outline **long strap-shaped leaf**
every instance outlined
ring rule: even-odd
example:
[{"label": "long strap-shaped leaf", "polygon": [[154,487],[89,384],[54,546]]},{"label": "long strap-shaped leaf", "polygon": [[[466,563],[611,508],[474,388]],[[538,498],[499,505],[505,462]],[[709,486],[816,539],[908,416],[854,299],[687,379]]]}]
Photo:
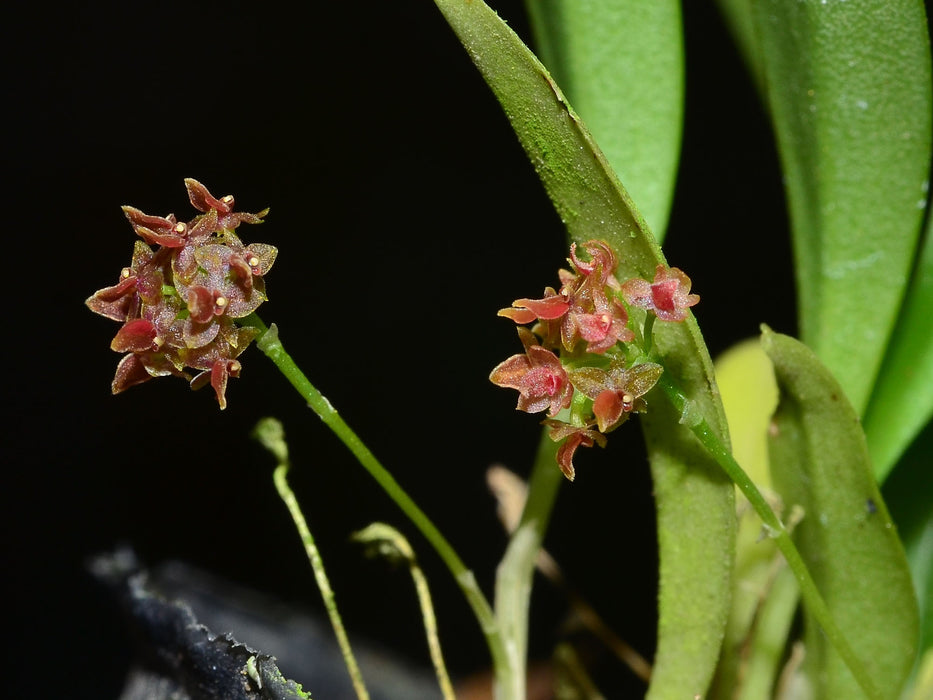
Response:
[{"label": "long strap-shaped leaf", "polygon": [[903,453],[933,416],[933,330],[929,313],[933,306],[933,217],[929,217],[927,224],[919,260],[891,343],[872,395],[872,399],[864,418],[865,430],[876,478],[882,484]]},{"label": "long strap-shaped leaf", "polygon": [[681,143],[684,97],[684,65],[680,0],[525,0],[535,36],[537,53],[587,124],[613,169],[618,173],[659,241],[663,239],[672,203]]},{"label": "long strap-shaped leaf", "polygon": [[[728,611],[735,530],[734,488],[659,396],[643,424],[652,464],[660,546],[660,626],[650,698],[680,698],[703,694],[714,671]],[[657,244],[592,138],[542,65],[491,9],[479,0],[434,0],[499,100],[574,242],[597,238],[607,241],[618,251],[621,276],[653,277],[655,265],[665,261]],[[694,319],[682,324],[655,324],[656,347],[700,411],[726,440],[726,427],[713,378],[712,365]],[[616,543],[607,543],[607,552],[627,535],[621,532]],[[637,464],[622,464],[620,468],[638,468]]]},{"label": "long strap-shaped leaf", "polygon": [[860,0],[856,2],[817,0],[752,0],[768,97],[784,172],[793,229],[802,338],[838,378],[857,412],[862,416],[907,284],[921,223],[928,187],[931,141],[931,74],[928,29],[921,0]]}]

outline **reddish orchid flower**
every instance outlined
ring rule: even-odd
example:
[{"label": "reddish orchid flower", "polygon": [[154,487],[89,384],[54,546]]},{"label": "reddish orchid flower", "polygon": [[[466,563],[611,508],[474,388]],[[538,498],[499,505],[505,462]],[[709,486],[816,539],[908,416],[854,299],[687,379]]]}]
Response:
[{"label": "reddish orchid flower", "polygon": [[677,322],[685,320],[687,316],[687,309],[699,302],[700,297],[695,294],[690,294],[691,282],[688,276],[678,268],[669,268],[658,264],[653,283],[637,278],[628,281],[622,285],[622,293],[625,300],[631,305],[651,311],[661,320]]},{"label": "reddish orchid flower", "polygon": [[122,270],[118,284],[99,290],[85,302],[92,311],[124,324],[110,345],[115,351],[126,353],[119,363],[112,387],[114,394],[158,376],[174,375],[190,379],[186,367],[201,371],[191,382],[195,388],[210,381],[222,409],[226,406],[225,392],[228,378],[238,376],[242,367],[236,359],[257,335],[255,328],[238,326],[235,321],[252,313],[266,298],[263,276],[271,269],[278,251],[272,246],[258,243],[246,245],[231,231],[242,223],[260,223],[268,210],[255,214],[233,212],[233,197],[214,198],[202,184],[190,179],[185,181],[192,203],[200,213],[187,223],[177,221],[173,214],[163,217],[148,215],[133,207],[122,207],[129,221],[143,241],[136,241],[131,266]]},{"label": "reddish orchid flower", "polygon": [[644,411],[647,405],[642,397],[655,385],[663,372],[663,366],[649,362],[644,362],[627,369],[620,365],[615,365],[606,370],[594,367],[585,367],[573,370],[569,374],[575,388],[593,400],[593,411],[599,431],[605,433],[614,429],[626,421],[631,413]]},{"label": "reddish orchid flower", "polygon": [[583,260],[577,253],[577,244],[572,245],[569,260],[575,272],[560,270],[561,288],[559,292],[549,287],[542,299],[517,299],[511,308],[500,310],[498,315],[507,317],[520,324],[539,321],[533,330],[540,335],[544,347],[562,347],[571,352],[580,340],[587,342],[586,352],[601,354],[619,342],[629,342],[635,338],[634,332],[627,327],[628,314],[625,308],[613,295],[621,286],[612,274],[617,264],[613,250],[603,241],[589,241],[582,245],[589,255],[590,260]]},{"label": "reddish orchid flower", "polygon": [[113,394],[117,394],[131,387],[145,382],[155,377],[172,375],[184,378],[189,378],[186,374],[173,365],[162,353],[136,352],[124,355],[119,363],[111,387]]},{"label": "reddish orchid flower", "polygon": [[548,410],[549,416],[554,416],[563,408],[569,407],[573,392],[573,388],[560,361],[554,353],[538,345],[532,333],[524,328],[519,328],[518,332],[525,348],[525,354],[512,356],[494,368],[490,375],[490,381],[501,387],[517,389],[520,394],[517,405],[518,410],[533,413]]},{"label": "reddish orchid flower", "polygon": [[549,437],[556,442],[564,440],[563,444],[558,449],[556,459],[563,473],[568,480],[573,481],[575,477],[575,468],[573,464],[573,458],[577,449],[581,447],[592,447],[595,443],[604,448],[607,441],[605,436],[587,426],[575,426],[558,420],[548,419],[543,422],[548,428]]},{"label": "reddish orchid flower", "polygon": [[225,230],[232,230],[238,227],[240,223],[260,224],[269,210],[265,209],[257,214],[245,213],[238,213],[233,211],[235,201],[233,195],[226,195],[220,198],[215,198],[203,184],[191,178],[186,178],[185,183],[192,206],[199,211],[207,213],[214,211],[217,217],[219,226]]},{"label": "reddish orchid flower", "polygon": [[571,339],[577,336],[587,342],[586,351],[592,353],[601,354],[619,342],[629,342],[635,339],[635,334],[628,326],[628,314],[623,304],[614,299],[610,301],[604,297],[596,303],[594,312],[587,313],[574,310],[567,316],[571,327],[569,334]]},{"label": "reddish orchid flower", "polygon": [[576,243],[572,243],[570,249],[570,261],[575,270],[581,275],[588,277],[596,272],[601,284],[612,284],[609,279],[617,266],[617,262],[614,252],[608,244],[600,240],[590,240],[583,244],[584,249],[590,257],[589,261],[582,260],[576,253],[577,247]]},{"label": "reddish orchid flower", "polygon": [[[500,310],[498,314],[521,324],[535,323],[531,330],[519,328],[526,354],[511,357],[495,368],[489,378],[498,385],[520,390],[518,408],[530,412],[548,410],[551,419],[545,421],[552,439],[562,442],[556,459],[567,478],[574,479],[573,457],[578,447],[606,444],[606,434],[627,421],[631,414],[646,411],[647,403],[643,397],[654,387],[664,371],[661,365],[645,361],[627,368],[629,358],[649,352],[650,341],[636,353],[618,346],[636,341],[638,337],[629,324],[630,306],[646,309],[662,320],[681,321],[687,317],[687,309],[700,301],[698,296],[690,293],[690,280],[681,270],[658,265],[653,283],[638,279],[621,284],[614,275],[618,263],[612,248],[604,241],[592,240],[570,249],[570,270],[559,269],[560,289],[546,288],[542,299],[517,299],[510,308]],[[572,406],[572,423],[553,419],[559,410]],[[592,403],[572,401],[575,391],[590,399]],[[645,333],[650,333],[650,322],[645,321]]]},{"label": "reddish orchid flower", "polygon": [[242,369],[241,363],[236,359],[249,345],[259,332],[253,327],[238,327],[228,319],[221,327],[216,340],[211,344],[188,353],[187,363],[190,368],[203,370],[191,380],[192,389],[198,389],[209,383],[214,390],[221,410],[227,407],[225,395],[228,377],[238,377]]},{"label": "reddish orchid flower", "polygon": [[537,320],[543,320],[547,321],[561,319],[571,307],[567,298],[558,294],[553,288],[549,287],[545,289],[545,296],[541,299],[519,299],[513,302],[512,307],[500,310],[497,315],[509,318],[520,324],[525,324]]}]

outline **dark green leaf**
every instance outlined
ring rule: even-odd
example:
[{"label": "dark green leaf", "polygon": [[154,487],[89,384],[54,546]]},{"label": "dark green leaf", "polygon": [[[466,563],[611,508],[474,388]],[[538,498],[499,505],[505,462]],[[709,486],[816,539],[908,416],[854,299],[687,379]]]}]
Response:
[{"label": "dark green leaf", "polygon": [[865,430],[876,478],[881,484],[904,451],[933,415],[933,336],[930,313],[933,308],[933,218],[928,218],[922,251],[900,316],[865,416]]},{"label": "dark green leaf", "polygon": [[933,652],[933,498],[933,471],[930,457],[933,453],[933,424],[930,424],[921,434],[904,455],[884,485],[883,493],[904,543],[920,607],[921,627],[921,651]]}]

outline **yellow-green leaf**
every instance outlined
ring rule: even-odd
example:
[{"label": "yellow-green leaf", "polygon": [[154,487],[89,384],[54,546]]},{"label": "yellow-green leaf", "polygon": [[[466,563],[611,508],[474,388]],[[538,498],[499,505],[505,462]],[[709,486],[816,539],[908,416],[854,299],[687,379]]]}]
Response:
[{"label": "yellow-green leaf", "polygon": [[679,0],[527,0],[526,4],[534,33],[537,53],[583,119],[611,165],[626,186],[658,240],[662,240],[672,204],[682,135],[684,92],[683,37]]}]

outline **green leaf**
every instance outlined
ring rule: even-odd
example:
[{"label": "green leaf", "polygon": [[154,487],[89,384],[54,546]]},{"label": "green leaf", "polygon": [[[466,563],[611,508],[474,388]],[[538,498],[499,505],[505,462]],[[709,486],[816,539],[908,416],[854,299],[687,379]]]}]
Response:
[{"label": "green leaf", "polygon": [[933,424],[930,424],[912,444],[884,484],[883,493],[904,543],[916,593],[920,604],[921,633],[920,652],[933,653],[933,501],[930,496],[933,492],[933,471],[930,467],[930,456],[933,452]]},{"label": "green leaf", "polygon": [[[798,595],[792,573],[788,581],[778,584],[777,605],[772,599],[775,589],[775,580],[783,560],[773,540],[761,540],[762,521],[740,491],[737,495],[738,526],[735,571],[730,616],[711,698],[732,698],[741,696],[744,700],[772,697],[773,678],[779,673],[787,627],[795,610]],[[716,359],[715,366],[717,380],[729,424],[733,456],[764,494],[770,493],[771,480],[768,462],[767,430],[779,398],[771,362],[757,337],[735,345]]]},{"label": "green leaf", "polygon": [[537,53],[583,119],[616,173],[620,176],[658,240],[663,240],[673,198],[682,134],[684,99],[684,64],[681,13],[679,0],[526,0],[526,4],[537,46]]},{"label": "green leaf", "polygon": [[755,0],[716,0],[720,10],[745,62],[748,72],[758,91],[759,96],[765,96],[764,62],[761,53],[760,44],[755,34],[755,24],[752,5]]},{"label": "green leaf", "polygon": [[[918,630],[917,604],[905,554],[871,471],[865,438],[856,414],[835,378],[810,349],[792,338],[766,331],[762,343],[774,366],[781,397],[771,431],[770,464],[773,481],[787,509],[800,505],[805,513],[793,535],[832,616],[883,697],[896,698],[914,662]],[[861,698],[858,684],[826,638],[808,615],[806,629],[806,657],[802,671],[816,692],[815,698]]]},{"label": "green leaf", "polygon": [[914,273],[908,293],[864,419],[865,429],[876,478],[881,484],[899,458],[933,415],[933,335],[931,331],[930,312],[933,307],[933,218],[928,218],[919,264]]},{"label": "green leaf", "polygon": [[907,284],[923,214],[930,163],[931,135],[931,75],[928,30],[922,0],[863,0],[856,2],[817,0],[755,0],[753,10],[763,61],[769,103],[783,167],[794,238],[801,336],[836,376],[860,416],[864,411]]},{"label": "green leaf", "polygon": [[[657,508],[660,555],[659,636],[649,698],[680,698],[704,693],[714,671],[728,611],[735,530],[734,496],[732,484],[663,400],[657,400],[642,422],[651,459]],[[620,260],[619,276],[653,278],[656,265],[664,263],[663,254],[589,133],[543,66],[489,7],[479,0],[434,0],[499,100],[574,242],[602,239],[614,248]],[[726,426],[714,381],[711,362],[694,319],[681,324],[659,322],[655,327],[655,345],[665,364],[723,440],[727,441]]]}]

